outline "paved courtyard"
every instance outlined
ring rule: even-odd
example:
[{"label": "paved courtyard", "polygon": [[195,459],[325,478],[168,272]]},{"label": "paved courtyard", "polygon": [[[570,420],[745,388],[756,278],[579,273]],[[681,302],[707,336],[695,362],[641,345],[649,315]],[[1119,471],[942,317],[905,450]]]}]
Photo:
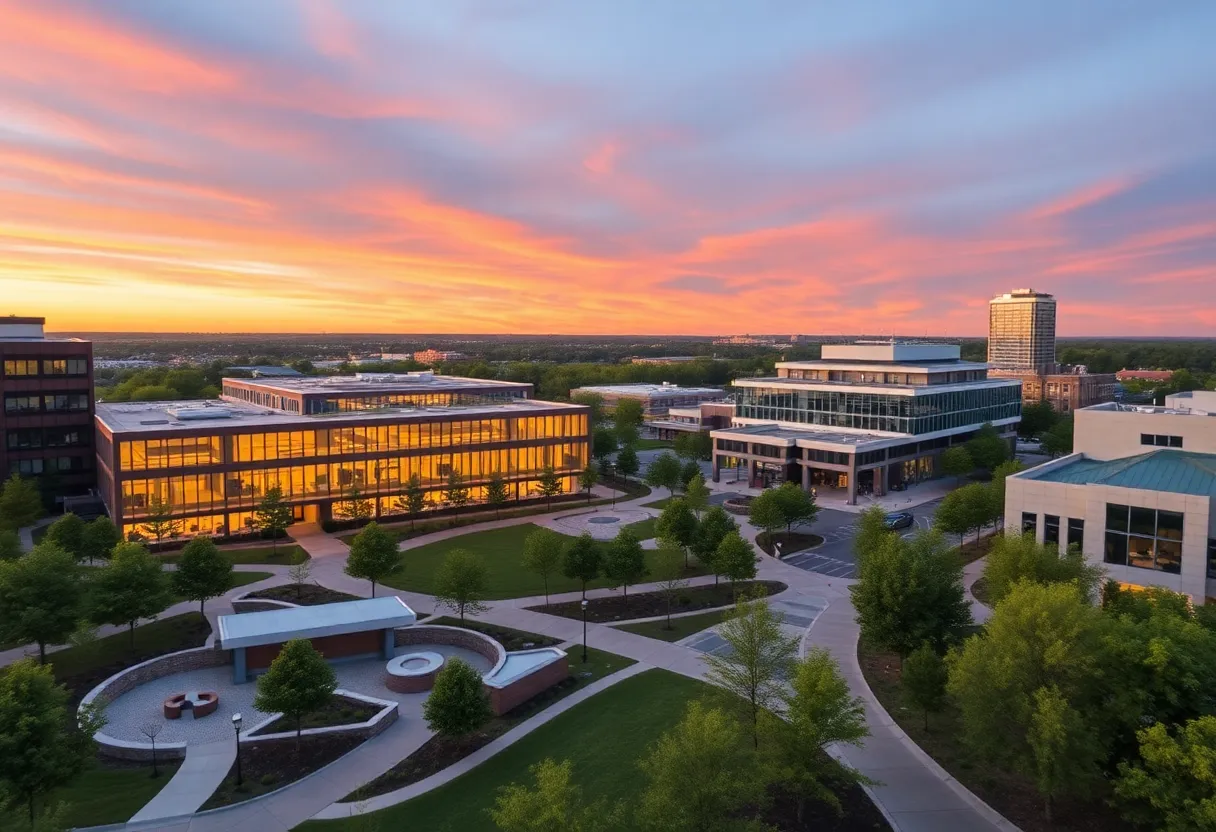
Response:
[{"label": "paved courtyard", "polygon": [[[800,636],[810,627],[830,603],[827,599],[816,596],[799,596],[797,600],[775,600],[770,602],[771,609],[782,616],[782,629],[787,635]],[[677,643],[701,652],[721,656],[729,655],[729,646],[714,627],[686,637]]]},{"label": "paved courtyard", "polygon": [[602,507],[586,513],[556,518],[547,524],[561,533],[577,536],[585,531],[598,540],[610,540],[616,536],[622,526],[648,519],[654,515],[642,509]]},{"label": "paved courtyard", "polygon": [[[106,734],[120,740],[145,743],[149,741],[140,728],[157,723],[163,728],[156,738],[157,744],[179,742],[195,745],[233,737],[231,718],[234,713],[241,713],[245,731],[270,716],[252,707],[257,687],[256,682],[234,685],[230,666],[174,674],[149,682],[119,697],[106,708]],[[399,702],[401,718],[419,715],[427,693],[401,694],[391,691],[383,685],[385,661],[380,659],[362,659],[334,664],[339,688],[377,698]],[[219,705],[214,713],[196,720],[187,714],[174,721],[163,717],[163,701],[172,694],[204,690],[217,692],[220,698]],[[482,656],[464,648],[441,645],[412,645],[398,648],[396,654],[429,651],[463,659],[483,674],[492,668],[490,663]]]}]

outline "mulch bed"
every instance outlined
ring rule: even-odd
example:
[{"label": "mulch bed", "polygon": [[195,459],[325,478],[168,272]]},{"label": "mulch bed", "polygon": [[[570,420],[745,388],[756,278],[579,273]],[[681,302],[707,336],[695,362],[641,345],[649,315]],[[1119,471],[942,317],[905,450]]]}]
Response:
[{"label": "mulch bed", "polygon": [[[742,581],[734,589],[728,581],[719,584],[684,588],[678,593],[672,607],[672,614],[733,605],[736,600],[736,592],[740,596],[762,588],[769,597],[788,589],[786,584],[774,581]],[[667,615],[667,598],[665,593],[648,592],[619,597],[588,599],[587,621],[597,623],[613,622]],[[554,604],[529,607],[528,610],[579,620],[583,620],[580,600]]]},{"label": "mulch bed", "polygon": [[[355,724],[365,722],[372,718],[381,709],[368,703],[336,695],[324,707],[305,716],[302,721],[302,728],[307,729]],[[284,716],[270,723],[250,735],[255,736],[297,730],[294,721]]]},{"label": "mulch bed", "polygon": [[862,642],[858,644],[858,657],[865,680],[883,706],[911,739],[952,775],[999,813],[1026,832],[1131,832],[1134,828],[1106,803],[1104,793],[1088,801],[1060,798],[1053,806],[1054,824],[1050,825],[1044,820],[1043,800],[1029,777],[1003,770],[972,755],[962,741],[961,717],[956,706],[950,704],[940,713],[930,715],[930,732],[925,732],[922,713],[904,705],[901,684],[899,659],[896,654],[870,648]]},{"label": "mulch bed", "polygon": [[303,584],[298,586],[293,584],[287,584],[259,590],[244,597],[251,599],[260,599],[282,601],[306,606],[346,601],[361,600],[360,597],[337,591],[315,584]]},{"label": "mulch bed", "polygon": [[327,765],[355,748],[365,740],[361,737],[339,734],[321,734],[302,738],[298,753],[293,739],[243,744],[240,749],[243,784],[239,788],[235,784],[235,763],[222,783],[200,809],[200,811],[238,803],[280,789]]},{"label": "mulch bed", "polygon": [[797,819],[797,800],[787,792],[775,787],[769,790],[770,805],[762,814],[762,820],[771,827],[787,832],[875,832],[892,829],[877,807],[861,787],[854,783],[832,783],[828,785],[841,804],[840,812],[824,801],[806,800],[801,825]]},{"label": "mulch bed", "polygon": [[420,781],[450,766],[487,745],[522,722],[578,689],[579,681],[572,675],[501,716],[493,718],[479,730],[460,737],[452,737],[436,734],[406,758],[380,776],[343,798],[342,802],[354,802],[390,792]]},{"label": "mulch bed", "polygon": [[971,587],[971,593],[976,600],[985,605],[990,607],[994,606],[989,596],[987,582],[985,578],[981,577],[974,582]]},{"label": "mulch bed", "polygon": [[495,625],[489,623],[468,619],[462,622],[457,618],[444,616],[427,621],[432,625],[460,627],[478,632],[499,642],[507,652],[543,647],[556,646],[563,640],[548,636]]},{"label": "mulch bed", "polygon": [[[823,543],[823,537],[813,534],[796,532],[789,534],[779,532],[772,538],[780,545],[782,555],[787,555],[815,547]],[[762,533],[757,537],[757,542],[763,551],[770,556],[775,556],[775,550],[772,541],[767,533]]]},{"label": "mulch bed", "polygon": [[[119,672],[147,660],[169,653],[204,646],[212,630],[205,618],[192,616],[190,620],[182,622],[180,629],[180,641],[169,650],[153,645],[142,649],[137,638],[135,649],[110,663],[98,666],[88,671],[60,678],[56,680],[66,686],[71,695],[71,707],[74,708],[86,694],[99,684]],[[53,665],[53,653],[47,658]]]}]

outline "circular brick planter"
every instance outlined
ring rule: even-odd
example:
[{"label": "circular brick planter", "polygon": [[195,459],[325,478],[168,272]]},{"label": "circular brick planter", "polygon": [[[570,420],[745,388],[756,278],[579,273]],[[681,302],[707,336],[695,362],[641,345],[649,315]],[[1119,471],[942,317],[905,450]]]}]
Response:
[{"label": "circular brick planter", "polygon": [[437,674],[442,669],[445,660],[441,654],[425,651],[405,654],[389,661],[386,666],[385,686],[396,693],[418,693],[432,689]]}]

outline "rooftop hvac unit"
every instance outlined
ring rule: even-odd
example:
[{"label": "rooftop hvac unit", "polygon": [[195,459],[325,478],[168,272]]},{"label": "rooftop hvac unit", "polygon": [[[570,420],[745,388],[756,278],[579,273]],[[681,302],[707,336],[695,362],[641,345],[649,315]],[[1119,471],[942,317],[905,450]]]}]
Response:
[{"label": "rooftop hvac unit", "polygon": [[223,407],[176,407],[165,410],[168,415],[181,421],[194,421],[224,419],[229,419],[233,417],[232,411]]}]

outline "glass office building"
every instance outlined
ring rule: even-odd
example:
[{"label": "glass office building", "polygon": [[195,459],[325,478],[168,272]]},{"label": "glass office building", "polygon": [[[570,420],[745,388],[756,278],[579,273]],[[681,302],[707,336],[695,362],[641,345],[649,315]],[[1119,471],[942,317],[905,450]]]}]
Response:
[{"label": "glass office building", "polygon": [[878,494],[938,475],[938,458],[944,449],[969,440],[982,425],[991,424],[1010,442],[1021,414],[1020,382],[1013,379],[988,379],[987,364],[960,361],[958,346],[896,342],[878,342],[824,346],[821,360],[777,363],[777,377],[738,379],[734,382],[735,413],[732,427],[713,431],[715,478],[732,467],[752,487],[765,487],[789,480],[800,481],[805,488],[843,488],[853,504],[859,491]]},{"label": "glass office building", "polygon": [[[585,406],[545,402],[506,395],[508,389],[529,393],[527,384],[487,390],[485,381],[441,377],[380,379],[344,379],[339,397],[356,404],[334,412],[308,413],[308,399],[284,399],[279,379],[257,391],[258,381],[224,379],[226,394],[238,380],[242,390],[261,394],[263,402],[278,396],[279,410],[231,394],[222,402],[121,403],[97,405],[98,474],[103,501],[126,535],[144,535],[151,515],[167,513],[180,522],[180,534],[234,534],[251,526],[255,509],[270,489],[279,487],[298,521],[314,522],[334,518],[354,493],[369,501],[377,517],[403,513],[401,498],[412,477],[421,481],[430,508],[444,507],[453,475],[467,491],[470,504],[484,501],[486,485],[494,474],[506,481],[510,500],[537,498],[539,478],[550,468],[558,476],[564,493],[577,491],[577,475],[589,464],[589,412]],[[433,402],[425,405],[384,403],[389,396],[409,396]]]},{"label": "glass office building", "polygon": [[1018,289],[990,300],[990,324],[988,346],[988,362],[994,368],[1002,370],[1022,370],[1045,374],[1056,372],[1056,301],[1052,295],[1028,289]]}]

